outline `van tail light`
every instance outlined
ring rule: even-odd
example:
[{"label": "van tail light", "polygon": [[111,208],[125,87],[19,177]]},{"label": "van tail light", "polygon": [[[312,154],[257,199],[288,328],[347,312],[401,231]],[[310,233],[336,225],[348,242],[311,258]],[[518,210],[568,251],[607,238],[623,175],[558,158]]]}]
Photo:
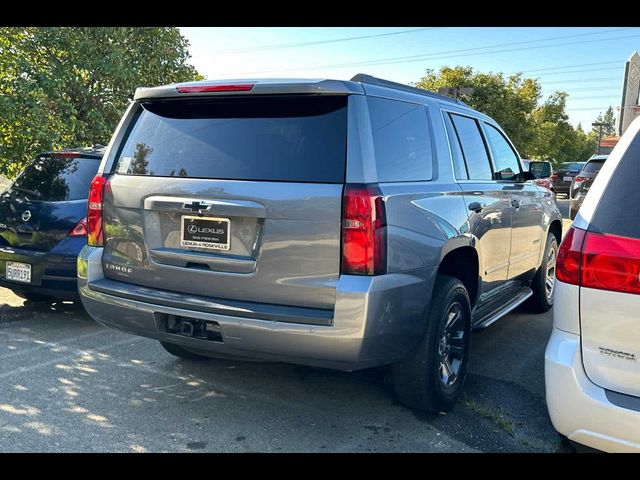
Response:
[{"label": "van tail light", "polygon": [[68,234],[68,236],[73,237],[83,237],[87,235],[86,221],[86,217],[82,219],[76,224],[76,225]]},{"label": "van tail light", "polygon": [[583,246],[581,272],[581,282],[583,287],[629,293],[640,294],[640,239],[630,238],[607,234],[588,232]]},{"label": "van tail light", "polygon": [[343,274],[364,275],[377,275],[386,273],[386,260],[387,250],[385,206],[381,191],[377,185],[350,184],[345,186],[343,200],[342,249],[342,266],[341,270]]},{"label": "van tail light", "polygon": [[104,246],[103,231],[103,201],[104,191],[108,184],[108,179],[106,176],[96,175],[90,185],[86,225],[87,235],[87,243],[91,246]]},{"label": "van tail light", "polygon": [[580,176],[576,176],[575,179],[575,183],[581,183],[589,179],[587,178],[589,177]]},{"label": "van tail light", "polygon": [[590,288],[628,293],[640,294],[640,239],[631,238],[586,231],[572,227],[561,244],[558,254],[556,272],[557,279],[563,282]]},{"label": "van tail light", "polygon": [[560,281],[571,284],[580,285],[580,270],[582,246],[584,241],[585,231],[572,226],[562,241],[558,251],[556,265],[556,278]]},{"label": "van tail light", "polygon": [[550,178],[552,182],[553,181],[557,181],[559,177],[558,173],[553,173]]}]

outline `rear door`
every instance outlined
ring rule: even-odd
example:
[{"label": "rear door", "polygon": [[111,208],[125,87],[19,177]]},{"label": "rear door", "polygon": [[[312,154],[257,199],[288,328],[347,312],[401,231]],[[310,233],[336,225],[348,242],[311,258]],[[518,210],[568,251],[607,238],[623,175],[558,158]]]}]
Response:
[{"label": "rear door", "polygon": [[7,246],[29,250],[48,251],[64,238],[69,232],[86,214],[89,185],[99,166],[100,158],[80,156],[76,154],[65,153],[60,155],[42,155],[33,160],[12,185],[0,197],[0,247]]},{"label": "rear door", "polygon": [[328,309],[333,308],[340,264],[341,206],[346,162],[348,96],[293,96],[289,95],[204,99],[150,101],[142,103],[118,152],[104,200],[105,247],[103,265],[106,277],[153,288],[211,297]]},{"label": "rear door", "polygon": [[462,157],[462,167],[455,168],[459,184],[462,189],[469,216],[468,222],[471,233],[477,237],[482,284],[480,298],[480,302],[487,300],[495,289],[503,285],[507,278],[511,240],[511,226],[512,218],[511,195],[508,186],[494,181],[487,146],[482,135],[480,126],[477,120],[466,115],[445,111],[445,116],[455,165],[460,163],[455,157]]},{"label": "rear door", "polygon": [[[640,204],[640,191],[638,184],[640,173],[640,132],[636,132],[636,136],[624,151],[624,137],[613,152],[594,184],[592,193],[596,198],[602,187],[606,187],[591,216],[587,239],[583,248],[583,255],[589,255],[589,264],[594,267],[587,276],[592,286],[580,288],[580,313],[583,360],[586,373],[593,382],[607,389],[640,397],[640,214],[638,208]],[[584,214],[588,216],[591,212],[594,198],[588,196],[583,205]],[[589,237],[593,232],[596,236],[589,242]],[[618,164],[616,157],[623,152]]]}]

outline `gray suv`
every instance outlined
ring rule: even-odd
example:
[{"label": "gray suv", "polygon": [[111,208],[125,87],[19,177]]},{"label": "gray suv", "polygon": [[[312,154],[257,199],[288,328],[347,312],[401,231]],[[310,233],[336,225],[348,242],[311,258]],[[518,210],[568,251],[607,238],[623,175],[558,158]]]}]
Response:
[{"label": "gray suv", "polygon": [[471,330],[484,328],[527,300],[537,312],[551,307],[561,220],[552,192],[528,182],[516,150],[499,126],[490,118],[451,98],[360,74],[348,81],[291,79],[202,82],[138,89],[113,137],[91,187],[87,219],[88,241],[78,260],[79,288],[84,306],[98,323],[155,339],[171,354],[190,359],[213,357],[278,361],[346,370],[389,365],[398,400],[410,407],[430,411],[450,410],[459,394],[467,371]]}]

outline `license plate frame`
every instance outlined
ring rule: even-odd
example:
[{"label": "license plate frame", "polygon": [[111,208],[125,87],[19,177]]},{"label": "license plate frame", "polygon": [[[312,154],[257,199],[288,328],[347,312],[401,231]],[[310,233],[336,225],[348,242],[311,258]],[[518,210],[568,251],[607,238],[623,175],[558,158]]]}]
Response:
[{"label": "license plate frame", "polygon": [[183,248],[196,248],[214,251],[226,251],[230,250],[231,227],[231,222],[229,218],[215,217],[205,217],[189,215],[182,215],[180,222],[181,228],[180,243]]},{"label": "license plate frame", "polygon": [[30,284],[32,283],[32,265],[27,263],[20,262],[6,261],[5,266],[5,280],[12,281],[17,283]]},{"label": "license plate frame", "polygon": [[568,176],[564,176],[563,178],[563,182],[572,182],[573,178],[574,177]]}]

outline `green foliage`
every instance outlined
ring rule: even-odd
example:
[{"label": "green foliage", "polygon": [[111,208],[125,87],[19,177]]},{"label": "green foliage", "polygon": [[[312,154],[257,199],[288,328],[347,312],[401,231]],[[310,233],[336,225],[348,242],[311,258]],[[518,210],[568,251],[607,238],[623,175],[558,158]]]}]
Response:
[{"label": "green foliage", "polygon": [[538,80],[522,78],[521,74],[506,76],[500,73],[486,73],[476,72],[470,67],[443,67],[439,71],[427,70],[425,75],[415,86],[436,92],[441,87],[474,87],[474,94],[459,97],[468,105],[494,118],[509,136],[523,158],[542,159],[551,160],[555,165],[567,161],[578,161],[585,160],[594,152],[597,138],[583,132],[581,128],[575,129],[569,124],[566,112],[566,92],[556,92],[542,102],[541,86]]},{"label": "green foliage", "polygon": [[[602,128],[603,137],[615,135],[615,117],[613,109],[610,105],[604,115],[599,114],[594,123],[602,123],[606,124]],[[598,133],[598,127],[593,127],[593,132]]]},{"label": "green foliage", "polygon": [[156,27],[0,27],[0,174],[15,176],[30,158],[42,151],[101,143],[106,144],[137,87],[193,80],[202,78],[188,62],[188,42],[176,28]]}]

